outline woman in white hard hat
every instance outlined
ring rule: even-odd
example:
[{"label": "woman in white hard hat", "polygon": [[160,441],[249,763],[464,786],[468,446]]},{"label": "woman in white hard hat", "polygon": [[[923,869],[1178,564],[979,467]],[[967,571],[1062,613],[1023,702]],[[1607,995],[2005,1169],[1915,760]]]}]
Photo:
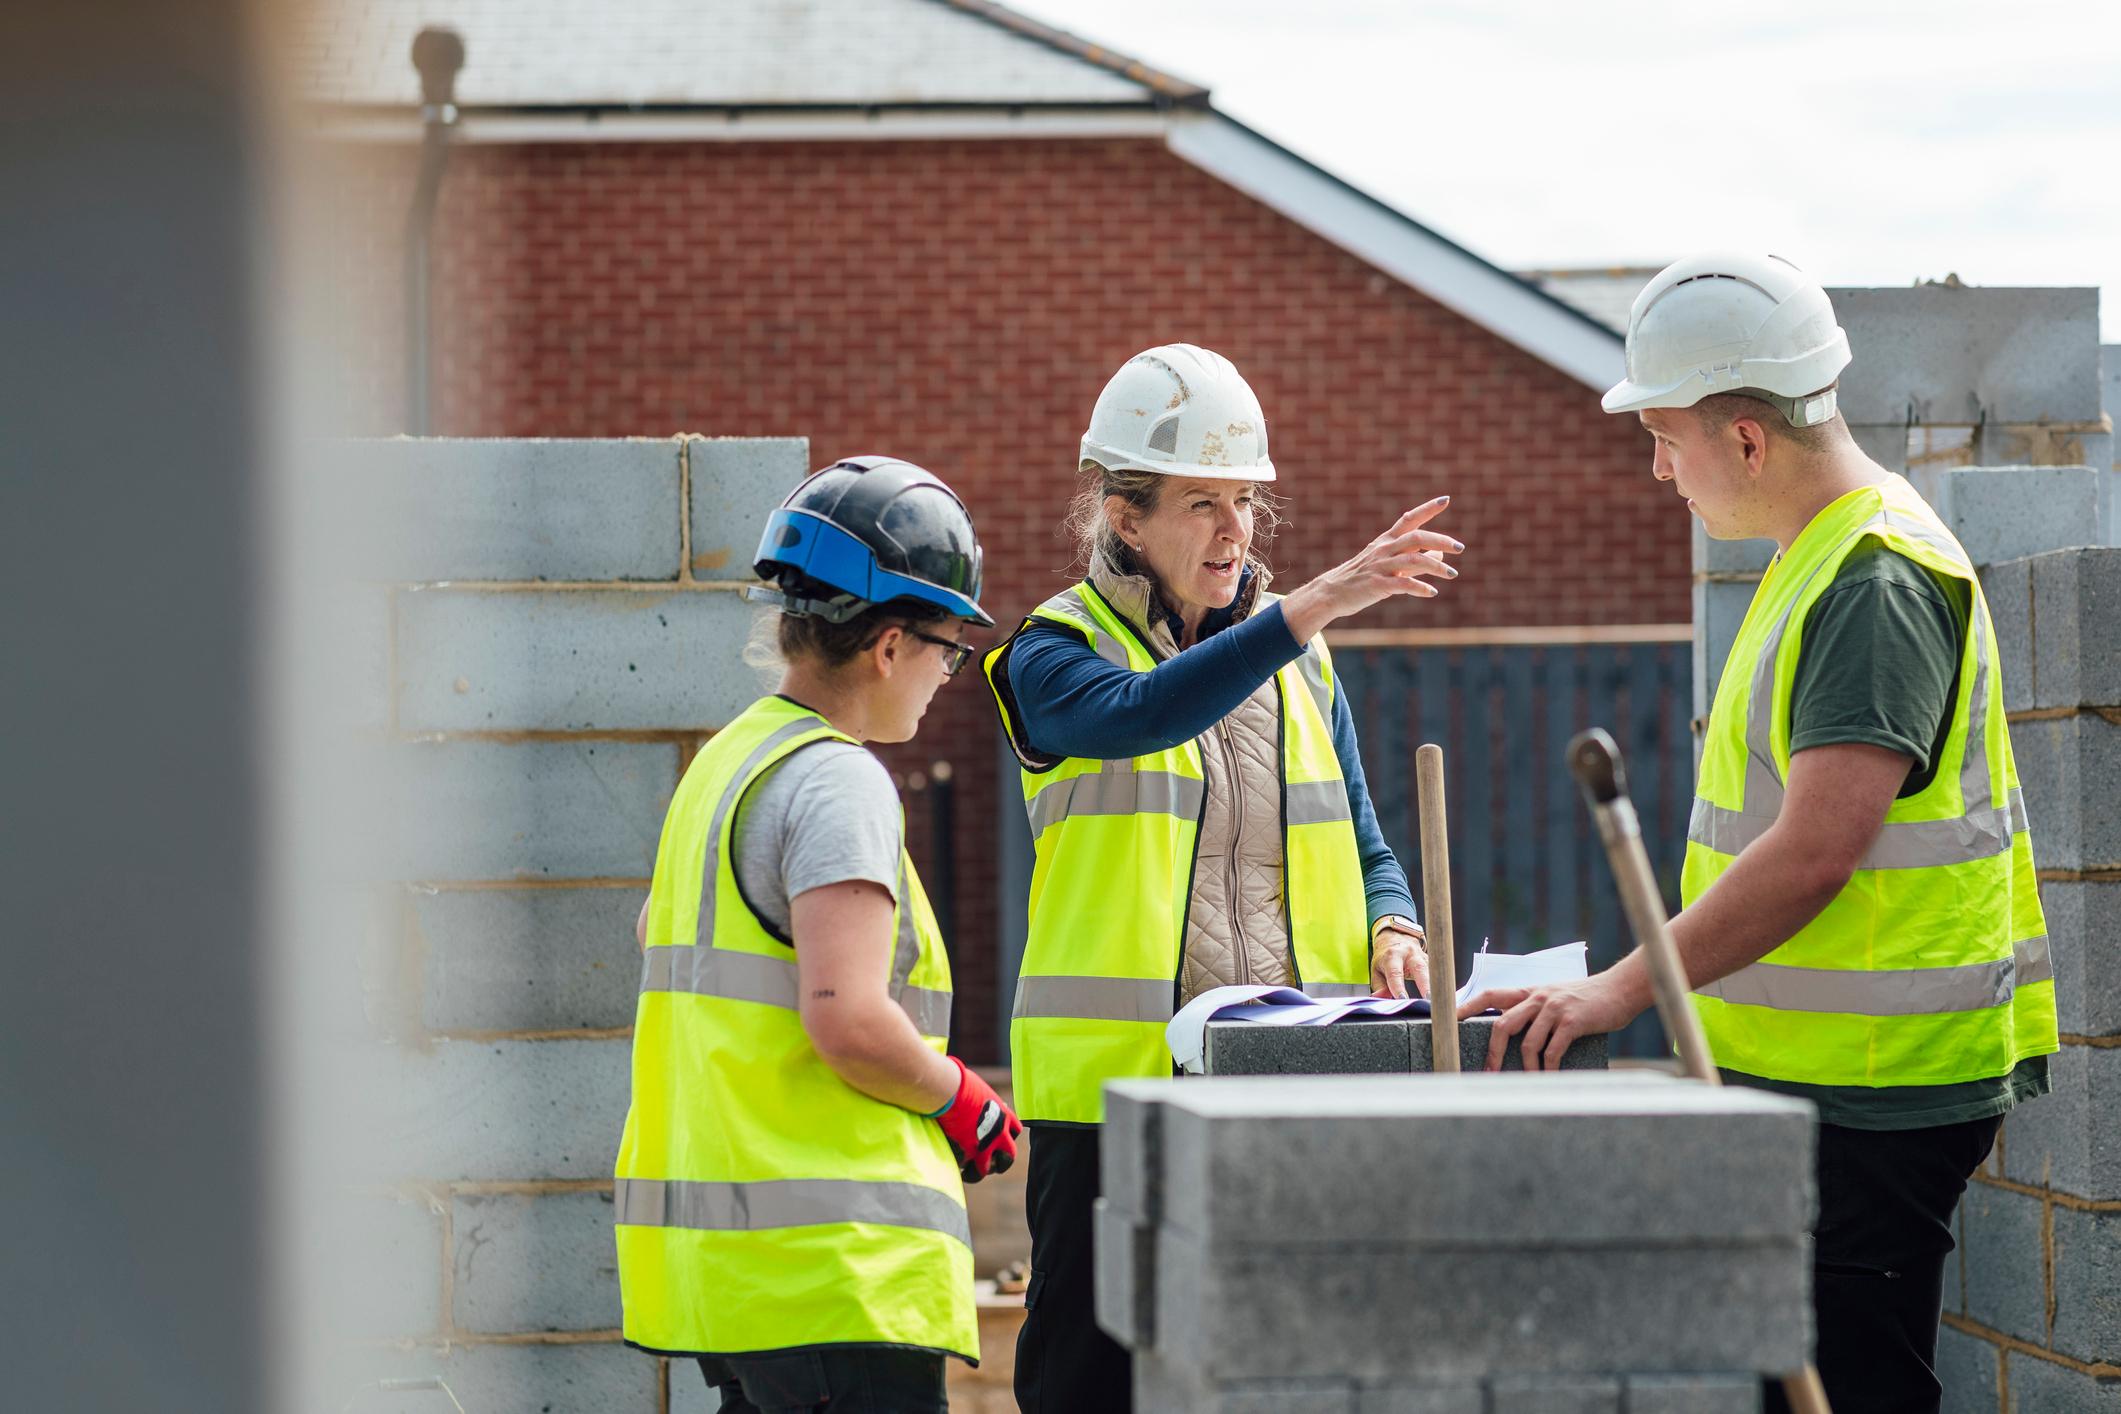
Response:
[{"label": "woman in white hard hat", "polygon": [[1356,556],[1283,598],[1267,592],[1268,569],[1254,553],[1255,529],[1274,515],[1261,486],[1275,478],[1258,399],[1227,358],[1183,343],[1151,349],[1126,362],[1100,395],[1080,451],[1085,484],[1071,517],[1089,568],[1086,579],[1048,600],[984,664],[1019,763],[1037,856],[1011,1040],[1017,1110],[1039,1130],[1030,1158],[1032,1273],[1016,1367],[1016,1397],[1026,1413],[1131,1407],[1130,1359],[1093,1321],[1091,1207],[1098,1191],[1098,1136],[1106,1081],[1171,1073],[1164,1024],[1194,994],[1231,983],[1295,985],[1318,997],[1426,990],[1426,963],[1404,874],[1380,835],[1363,777],[1351,718],[1321,632],[1331,622],[1394,596],[1433,597],[1460,542],[1422,527],[1446,507],[1441,497],[1406,512]]}]

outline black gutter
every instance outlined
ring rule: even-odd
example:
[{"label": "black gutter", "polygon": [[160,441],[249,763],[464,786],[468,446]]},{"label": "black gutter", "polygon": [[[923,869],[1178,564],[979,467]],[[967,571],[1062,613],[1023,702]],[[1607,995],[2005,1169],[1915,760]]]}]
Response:
[{"label": "black gutter", "polygon": [[465,60],[465,44],[453,30],[427,27],[414,38],[411,57],[421,79],[423,138],[420,165],[406,229],[405,306],[406,431],[421,437],[430,433],[430,309],[429,276],[433,219],[452,134],[461,114],[453,100],[454,81]]}]

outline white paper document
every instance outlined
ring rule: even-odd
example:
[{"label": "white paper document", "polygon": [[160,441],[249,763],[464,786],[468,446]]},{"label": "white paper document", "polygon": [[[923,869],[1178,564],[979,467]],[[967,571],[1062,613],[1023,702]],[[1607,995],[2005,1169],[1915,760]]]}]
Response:
[{"label": "white paper document", "polygon": [[[1222,987],[1200,994],[1167,1023],[1167,1041],[1175,1062],[1186,1072],[1200,1073],[1203,1063],[1206,1026],[1211,1019],[1240,1020],[1257,1024],[1285,1026],[1320,1025],[1358,1016],[1429,1015],[1428,1000],[1367,997],[1318,1000],[1294,988],[1252,985]],[[1477,952],[1464,984],[1455,993],[1460,1006],[1479,991],[1502,987],[1530,987],[1587,977],[1587,944],[1579,941],[1521,955]]]}]

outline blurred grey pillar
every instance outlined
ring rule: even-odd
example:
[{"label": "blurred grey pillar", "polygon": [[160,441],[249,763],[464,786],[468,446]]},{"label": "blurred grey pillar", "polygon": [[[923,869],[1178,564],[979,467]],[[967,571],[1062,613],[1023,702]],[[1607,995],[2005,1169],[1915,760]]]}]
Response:
[{"label": "blurred grey pillar", "polygon": [[258,380],[250,289],[257,254],[247,18],[236,0],[79,0],[65,5],[10,5],[0,31],[0,304],[7,332],[0,342],[0,573],[7,708],[0,776],[0,931],[8,940],[0,1000],[0,1265],[8,1288],[0,1358],[9,1409],[251,1412],[262,1407],[261,1238],[263,1203],[258,1005],[259,741],[253,618],[260,588],[256,541]]}]

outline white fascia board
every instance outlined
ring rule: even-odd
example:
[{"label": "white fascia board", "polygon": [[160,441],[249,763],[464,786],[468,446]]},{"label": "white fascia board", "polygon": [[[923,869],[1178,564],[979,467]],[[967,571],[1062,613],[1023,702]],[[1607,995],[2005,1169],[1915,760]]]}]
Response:
[{"label": "white fascia board", "polygon": [[[480,145],[567,142],[653,142],[877,141],[884,140],[1163,137],[1169,125],[1169,116],[1149,109],[1014,110],[999,107],[952,111],[882,110],[870,115],[842,112],[785,113],[757,110],[631,113],[627,112],[466,113],[459,122],[453,141]],[[384,115],[322,114],[316,121],[315,134],[328,140],[393,144],[418,143],[422,126],[416,113]]]},{"label": "white fascia board", "polygon": [[1172,115],[1167,144],[1175,154],[1336,245],[1485,328],[1601,394],[1624,377],[1624,347],[1620,338],[1509,274],[1491,266],[1373,198],[1332,177],[1283,148],[1215,112],[1188,111]]}]

